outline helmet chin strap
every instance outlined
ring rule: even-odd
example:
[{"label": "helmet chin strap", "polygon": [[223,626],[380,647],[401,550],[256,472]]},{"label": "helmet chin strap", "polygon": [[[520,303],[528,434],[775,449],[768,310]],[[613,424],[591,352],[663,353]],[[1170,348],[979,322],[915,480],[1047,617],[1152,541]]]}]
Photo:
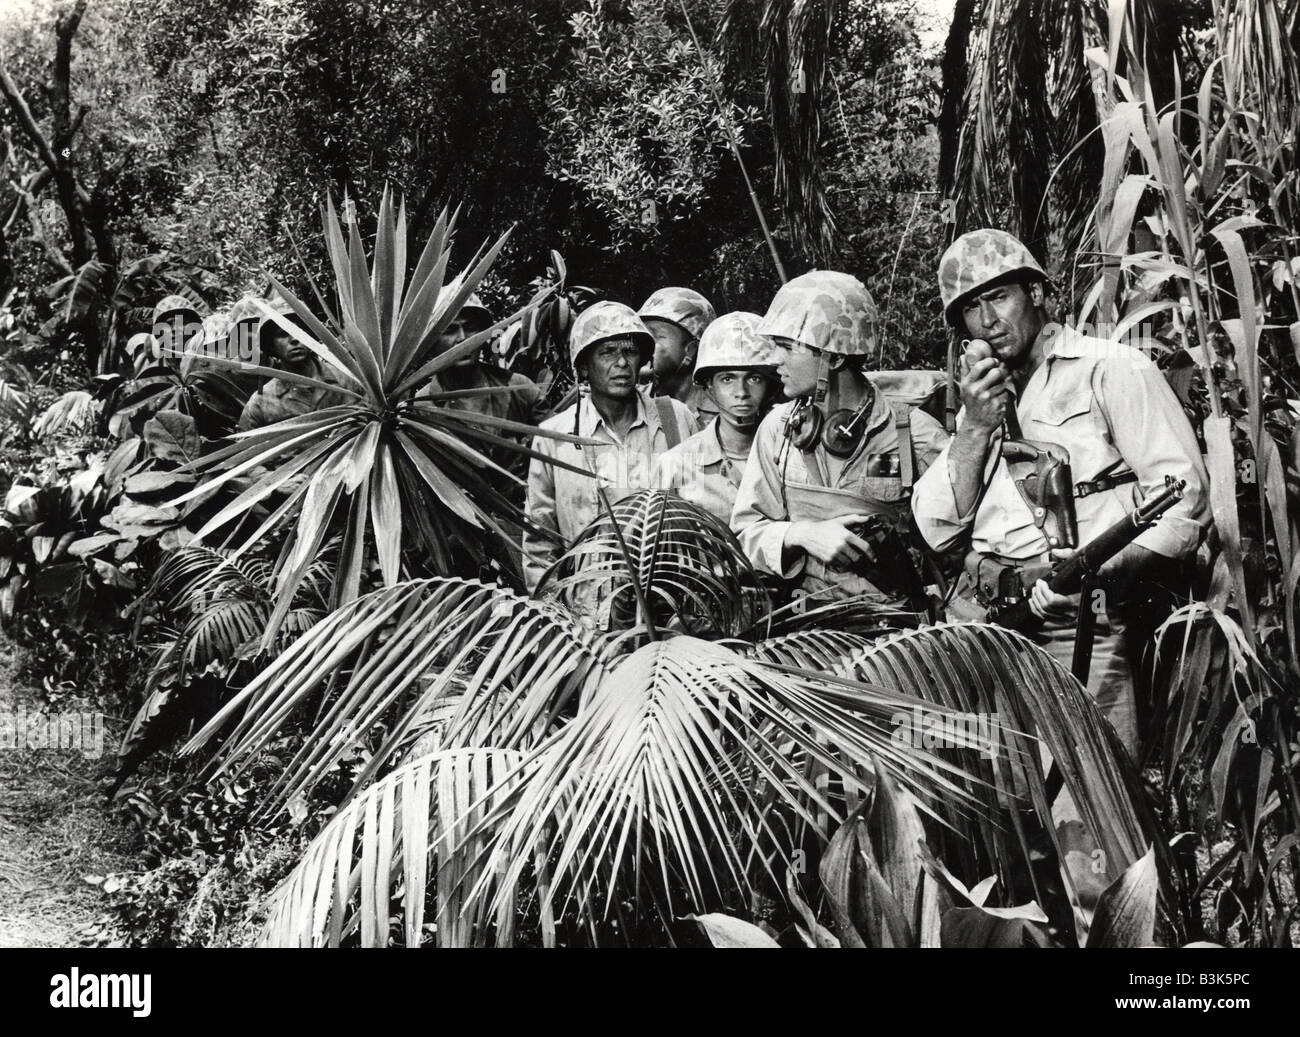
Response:
[{"label": "helmet chin strap", "polygon": [[819,357],[816,387],[812,395],[799,398],[786,428],[786,435],[799,450],[806,453],[814,450],[820,438],[825,419],[825,410],[830,392],[831,357],[828,353],[822,352]]}]

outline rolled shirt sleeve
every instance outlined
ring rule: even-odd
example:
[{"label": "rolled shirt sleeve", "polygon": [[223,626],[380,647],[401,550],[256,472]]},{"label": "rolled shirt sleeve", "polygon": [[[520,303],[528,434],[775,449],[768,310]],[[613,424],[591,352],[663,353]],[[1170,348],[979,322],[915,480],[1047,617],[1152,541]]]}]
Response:
[{"label": "rolled shirt sleeve", "polygon": [[1210,522],[1209,479],[1194,432],[1171,387],[1154,363],[1135,363],[1123,358],[1102,360],[1094,374],[1096,394],[1111,431],[1115,448],[1136,474],[1143,497],[1163,488],[1166,475],[1186,481],[1183,497],[1150,528],[1136,538],[1135,544],[1168,558],[1178,558],[1195,550]]},{"label": "rolled shirt sleeve", "polygon": [[802,571],[806,558],[802,552],[788,565],[782,565],[786,535],[791,524],[780,494],[782,477],[777,461],[783,438],[784,425],[778,412],[774,411],[764,419],[757,434],[738,491],[731,518],[731,527],[755,570],[791,579]]},{"label": "rolled shirt sleeve", "polygon": [[[950,467],[951,439],[945,434],[945,442],[913,488],[911,506],[918,531],[933,550],[940,552],[948,550],[970,534],[978,510],[974,507],[966,514],[960,514],[956,503]],[[991,448],[984,475],[986,483],[991,479],[994,471],[1001,463],[996,442]],[[957,415],[958,428],[962,423],[964,412]]]}]

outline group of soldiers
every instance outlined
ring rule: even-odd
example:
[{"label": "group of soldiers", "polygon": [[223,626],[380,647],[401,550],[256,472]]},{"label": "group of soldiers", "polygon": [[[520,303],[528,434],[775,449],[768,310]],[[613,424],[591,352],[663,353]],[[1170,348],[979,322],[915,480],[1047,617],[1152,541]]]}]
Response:
[{"label": "group of soldiers", "polygon": [[[1093,575],[1095,624],[1088,688],[1129,749],[1137,748],[1134,668],[1126,638],[1126,605],[1136,588],[1178,573],[1209,527],[1208,478],[1195,433],[1176,395],[1148,356],[1125,345],[1080,334],[1049,319],[1050,279],[1024,244],[1001,230],[983,229],[960,236],[941,258],[937,277],[945,315],[964,342],[954,435],[930,411],[890,392],[892,374],[871,370],[880,335],[878,310],[863,283],[846,273],[815,270],[781,286],[764,315],[736,311],[718,316],[703,295],[686,288],[661,288],[638,310],[613,302],[599,302],[577,316],[568,346],[581,393],[574,405],[540,423],[543,429],[581,436],[589,446],[535,436],[525,511],[533,527],[522,539],[526,582],[533,590],[563,550],[601,512],[600,487],[613,501],[645,487],[671,490],[729,525],[756,571],[815,601],[860,597],[909,608],[898,581],[879,578],[915,545],[932,556],[961,559],[946,602],[950,616],[979,618],[999,591],[997,575],[1024,577],[1025,613],[1032,617],[1032,636],[1068,668],[1074,652],[1079,596],[1054,592],[1045,574],[1173,482],[1181,485],[1181,498]],[[1060,509],[1033,493],[1046,468],[1035,456],[1067,473],[1068,536],[1060,527]],[[1013,439],[1028,446],[1029,460],[1009,448]]]},{"label": "group of soldiers", "polygon": [[[959,560],[943,604],[951,616],[978,618],[1011,574],[1023,578],[1025,603],[1037,641],[1067,666],[1074,650],[1079,600],[1034,577],[1129,514],[1171,479],[1183,484],[1182,499],[1101,568],[1093,584],[1106,590],[1097,617],[1087,687],[1130,749],[1136,749],[1135,682],[1126,641],[1125,603],[1134,588],[1172,572],[1196,549],[1209,524],[1208,479],[1192,426],[1160,371],[1141,352],[1058,325],[1049,319],[1050,279],[1028,249],[1008,232],[988,228],[960,236],[942,256],[937,275],[945,316],[964,342],[954,433],[930,411],[891,391],[893,373],[872,370],[880,335],[878,310],[863,283],[847,273],[813,270],[782,285],[764,314],[737,311],[718,316],[705,297],[687,287],[662,287],[636,309],[608,300],[587,307],[573,322],[567,347],[580,392],[572,406],[548,415],[543,391],[528,379],[470,356],[443,371],[423,393],[473,390],[446,403],[582,440],[534,436],[527,476],[522,561],[526,586],[535,590],[560,555],[602,511],[601,492],[612,502],[647,487],[671,491],[716,517],[733,531],[757,573],[792,592],[824,603],[856,596],[915,610],[896,580],[881,578],[910,554]],[[267,363],[329,383],[330,371],[258,306],[235,307],[228,325],[247,321]],[[252,393],[237,424],[242,431],[333,404],[327,389],[275,378]],[[488,310],[472,295],[439,345],[449,349],[494,323]],[[1068,531],[1036,482],[1045,479],[1042,458],[1066,460]],[[1030,444],[1030,460],[1010,449],[1011,442]]]}]

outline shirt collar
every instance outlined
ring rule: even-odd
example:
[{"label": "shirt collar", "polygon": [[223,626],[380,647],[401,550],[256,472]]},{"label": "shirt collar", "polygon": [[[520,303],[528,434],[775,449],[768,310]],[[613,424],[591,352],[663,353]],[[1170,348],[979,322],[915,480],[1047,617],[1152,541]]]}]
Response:
[{"label": "shirt collar", "polygon": [[698,461],[701,465],[711,465],[721,463],[724,459],[724,453],[720,443],[718,424],[721,418],[716,417],[707,424],[701,434],[699,448],[697,455]]},{"label": "shirt collar", "polygon": [[[589,397],[585,398],[580,397],[578,403],[581,412],[580,435],[588,438],[599,428],[604,428],[604,422],[599,412]],[[637,400],[637,415],[628,432],[643,424],[647,425],[652,435],[659,426],[658,416],[655,408],[647,406],[647,399],[644,391],[638,389],[636,394]]]},{"label": "shirt collar", "polygon": [[1061,330],[1053,336],[1044,354],[1046,361],[1059,358],[1066,359],[1073,359],[1081,357],[1084,351],[1082,337],[1077,330],[1068,326],[1061,326]]}]

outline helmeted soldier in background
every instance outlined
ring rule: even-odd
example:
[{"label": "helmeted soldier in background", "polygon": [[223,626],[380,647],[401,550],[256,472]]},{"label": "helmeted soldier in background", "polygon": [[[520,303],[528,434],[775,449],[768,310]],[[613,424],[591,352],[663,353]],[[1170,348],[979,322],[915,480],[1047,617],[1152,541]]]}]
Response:
[{"label": "helmeted soldier in background", "polygon": [[[350,399],[347,395],[320,385],[311,385],[280,378],[272,378],[249,398],[239,418],[238,429],[243,431],[269,425],[289,418],[343,404]],[[278,366],[287,372],[338,385],[338,378],[330,364],[322,362],[311,349],[296,338],[280,323],[263,311],[257,334],[262,366]],[[277,298],[267,303],[282,319],[295,324],[292,309],[286,300]]]},{"label": "helmeted soldier in background", "polygon": [[163,297],[154,307],[152,334],[158,345],[158,354],[187,371],[194,358],[186,354],[191,342],[195,351],[202,340],[203,318],[194,302],[182,295],[172,294]]},{"label": "helmeted soldier in background", "polygon": [[817,595],[820,603],[857,595],[879,598],[883,604],[904,604],[894,567],[903,559],[878,557],[871,541],[859,534],[884,534],[901,545],[900,532],[909,525],[908,496],[915,475],[926,470],[947,440],[942,425],[921,410],[894,406],[875,387],[862,365],[876,347],[879,319],[875,303],[862,283],[848,274],[812,270],[781,287],[756,331],[787,348],[778,371],[790,402],[777,407],[761,423],[736,500],[731,524],[756,570],[798,582],[798,592]]},{"label": "helmeted soldier in background", "polygon": [[660,457],[654,480],[657,487],[672,490],[686,500],[717,516],[725,524],[729,524],[737,493],[759,423],[781,390],[776,370],[783,358],[782,349],[757,334],[760,315],[739,311],[723,315],[710,323],[702,335],[693,376],[718,413],[704,428]]},{"label": "helmeted soldier in background", "polygon": [[[530,522],[553,535],[566,546],[602,511],[598,487],[604,487],[611,504],[633,492],[651,487],[655,462],[666,451],[693,433],[693,419],[686,405],[668,397],[651,398],[637,386],[638,369],[652,356],[655,339],[631,307],[607,301],[596,303],[577,316],[569,335],[570,357],[582,392],[574,405],[542,423],[541,428],[598,440],[598,446],[580,446],[541,436],[534,437],[533,450],[595,474],[595,479],[534,457],[529,467],[526,513]],[[523,538],[524,573],[530,592],[563,551],[561,544],[526,529]]]},{"label": "helmeted soldier in background", "polygon": [[[963,235],[944,253],[937,272],[947,320],[973,339],[964,358],[957,434],[932,468],[918,482],[912,503],[918,528],[934,549],[945,550],[969,538],[966,589],[987,602],[997,591],[1001,571],[1009,567],[1018,574],[1071,553],[1051,550],[1062,539],[1053,510],[1026,495],[1037,463],[1008,459],[1008,445],[1023,441],[1055,463],[1067,462],[1072,483],[1061,496],[1072,502],[1073,538],[1080,547],[1132,512],[1140,499],[1162,488],[1167,476],[1186,481],[1182,500],[1101,569],[1105,608],[1099,618],[1087,686],[1130,750],[1137,744],[1133,672],[1125,649],[1121,605],[1134,579],[1195,550],[1209,521],[1208,479],[1193,431],[1174,393],[1150,358],[1128,346],[1083,335],[1048,321],[1048,276],[1023,243],[1004,231],[986,228]],[[1032,584],[1028,608],[1041,623],[1033,634],[1067,667],[1071,666],[1078,598],[1058,595],[1041,578]]]},{"label": "helmeted soldier in background", "polygon": [[655,291],[640,308],[638,315],[654,337],[655,345],[651,368],[656,396],[669,396],[688,405],[696,419],[696,427],[702,429],[716,414],[716,409],[693,377],[699,343],[704,331],[715,318],[715,310],[706,298],[692,289],[681,287],[666,287]]},{"label": "helmeted soldier in background", "polygon": [[[445,401],[441,405],[533,426],[539,425],[549,414],[544,392],[529,378],[482,361],[479,353],[465,357],[440,372],[416,396],[427,397],[431,392],[482,391]],[[491,328],[493,319],[477,294],[470,294],[454,321],[438,336],[439,352],[454,348],[472,336]],[[498,464],[523,474],[526,463],[524,455],[508,452],[492,444],[475,444]],[[509,438],[510,434],[500,429],[485,427],[484,432]],[[443,288],[443,297],[457,290],[454,284]]]}]

